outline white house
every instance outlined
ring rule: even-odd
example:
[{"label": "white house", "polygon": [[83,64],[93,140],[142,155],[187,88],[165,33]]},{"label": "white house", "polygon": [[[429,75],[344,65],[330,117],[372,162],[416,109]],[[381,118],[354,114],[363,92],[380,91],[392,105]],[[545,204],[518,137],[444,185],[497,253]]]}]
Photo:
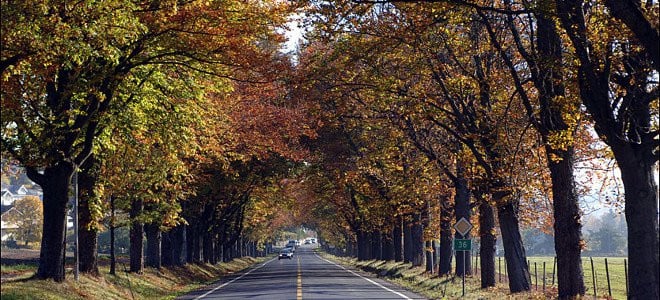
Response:
[{"label": "white house", "polygon": [[13,195],[9,190],[5,189],[4,188],[1,192],[1,205],[6,206],[13,204],[14,199]]},{"label": "white house", "polygon": [[35,185],[31,188],[29,188],[24,185],[18,186],[10,186],[2,190],[2,200],[1,205],[8,206],[13,205],[14,201],[21,199],[27,196],[36,196],[43,200],[43,193],[41,189],[38,185]]},{"label": "white house", "polygon": [[16,209],[12,207],[7,210],[0,215],[0,225],[1,231],[0,236],[2,241],[4,241],[10,238],[13,232],[14,232],[18,230],[18,226],[16,224],[9,222],[4,221],[6,215],[13,210],[15,210]]}]

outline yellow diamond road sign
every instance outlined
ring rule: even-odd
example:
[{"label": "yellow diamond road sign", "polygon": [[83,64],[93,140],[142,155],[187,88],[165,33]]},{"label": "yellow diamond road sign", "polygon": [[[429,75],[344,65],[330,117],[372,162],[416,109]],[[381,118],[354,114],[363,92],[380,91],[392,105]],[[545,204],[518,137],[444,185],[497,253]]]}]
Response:
[{"label": "yellow diamond road sign", "polygon": [[463,217],[456,223],[455,223],[453,227],[455,228],[457,232],[464,236],[473,228],[473,225],[467,220]]}]

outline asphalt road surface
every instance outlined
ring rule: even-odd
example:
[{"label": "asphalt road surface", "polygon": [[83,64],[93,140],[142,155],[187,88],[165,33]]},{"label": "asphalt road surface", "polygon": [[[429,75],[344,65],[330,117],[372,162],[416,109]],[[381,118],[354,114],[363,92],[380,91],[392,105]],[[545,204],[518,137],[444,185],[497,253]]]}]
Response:
[{"label": "asphalt road surface", "polygon": [[205,288],[177,298],[181,300],[206,299],[262,299],[267,300],[284,299],[425,299],[425,298],[358,271],[342,267],[315,254],[311,245],[303,245],[296,250],[293,259],[272,259],[245,271],[231,276],[224,277],[219,281]]}]

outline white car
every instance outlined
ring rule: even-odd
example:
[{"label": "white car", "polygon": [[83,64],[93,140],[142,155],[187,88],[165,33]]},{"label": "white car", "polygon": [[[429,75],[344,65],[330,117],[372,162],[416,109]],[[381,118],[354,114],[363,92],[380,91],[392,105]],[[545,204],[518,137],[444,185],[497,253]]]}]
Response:
[{"label": "white car", "polygon": [[283,259],[292,259],[294,253],[288,248],[284,248],[280,253],[278,257],[278,260]]}]

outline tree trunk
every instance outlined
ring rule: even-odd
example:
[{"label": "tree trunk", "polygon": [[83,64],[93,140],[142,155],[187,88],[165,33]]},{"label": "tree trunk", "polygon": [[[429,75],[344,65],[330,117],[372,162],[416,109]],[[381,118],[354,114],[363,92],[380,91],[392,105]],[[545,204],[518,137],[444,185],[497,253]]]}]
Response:
[{"label": "tree trunk", "polygon": [[220,258],[219,254],[221,252],[219,248],[220,243],[219,240],[219,235],[215,232],[212,236],[212,246],[213,248],[211,258],[211,263],[215,265],[219,262]]},{"label": "tree trunk", "polygon": [[452,249],[452,242],[451,219],[451,212],[448,204],[443,202],[441,205],[440,238],[439,261],[439,276],[447,275],[451,273]]},{"label": "tree trunk", "polygon": [[412,224],[410,216],[404,216],[403,233],[403,249],[404,263],[408,263],[413,261],[413,247],[412,228]]},{"label": "tree trunk", "polygon": [[381,232],[379,230],[372,232],[372,258],[377,260],[381,260],[383,259],[382,250],[382,236]]},{"label": "tree trunk", "polygon": [[79,201],[78,202],[78,233],[79,251],[78,255],[79,261],[79,268],[80,272],[96,275],[99,274],[97,259],[98,259],[98,230],[92,226],[93,220],[90,207],[90,201],[95,198],[94,189],[96,183],[95,164],[95,159],[91,156],[85,163],[81,171],[78,175]]},{"label": "tree trunk", "polygon": [[512,203],[508,203],[498,206],[498,215],[501,233],[504,247],[506,264],[507,268],[510,292],[515,293],[530,290],[530,276],[526,258],[525,251],[519,229],[517,213]]},{"label": "tree trunk", "polygon": [[172,244],[172,261],[173,265],[180,266],[184,265],[186,263],[187,249],[187,240],[186,238],[187,226],[183,225],[178,225],[170,231],[170,237]]},{"label": "tree trunk", "polygon": [[228,262],[231,261],[231,245],[227,244],[223,244],[223,260],[224,262]]},{"label": "tree trunk", "polygon": [[218,255],[217,257],[218,252],[217,245],[219,244],[218,241],[218,234],[216,233],[211,233],[210,236],[211,240],[211,244],[210,263],[213,264],[217,264],[218,262]]},{"label": "tree trunk", "polygon": [[149,223],[144,226],[147,240],[146,263],[147,266],[159,269],[161,266],[161,247],[162,237],[160,229],[160,225],[156,223]]},{"label": "tree trunk", "polygon": [[346,245],[346,254],[350,257],[355,257],[354,247],[354,243],[352,239],[349,235],[345,235]]},{"label": "tree trunk", "polygon": [[433,250],[432,252],[433,268],[433,272],[431,273],[438,274],[439,274],[439,241],[435,239],[431,242],[431,246]]},{"label": "tree trunk", "polygon": [[394,224],[392,234],[393,239],[394,261],[400,262],[404,260],[403,253],[404,255],[403,230],[403,220],[401,216],[396,216]]},{"label": "tree trunk", "polygon": [[[98,231],[89,227],[91,219],[88,205],[85,201],[85,204],[79,206],[78,210],[79,214],[79,224],[80,224],[78,233],[79,247],[79,271],[93,275],[99,275],[98,264]],[[80,201],[79,204],[83,204]]]},{"label": "tree trunk", "polygon": [[43,174],[39,174],[34,168],[27,168],[28,177],[36,183],[40,185],[43,191],[43,231],[40,252],[39,266],[36,274],[36,278],[43,279],[52,279],[57,282],[61,282],[65,280],[64,269],[64,251],[68,195],[69,187],[74,168],[71,163],[59,162],[54,166],[45,169]]},{"label": "tree trunk", "polygon": [[[660,280],[659,273],[660,265],[657,176],[653,172],[658,156],[657,132],[653,132],[651,99],[657,99],[656,91],[648,88],[650,83],[647,79],[653,74],[647,56],[624,50],[617,52],[624,54],[623,61],[626,67],[625,74],[617,70],[603,68],[593,56],[600,54],[593,50],[595,40],[589,39],[584,11],[584,1],[577,1],[555,0],[558,15],[575,51],[575,56],[579,59],[578,78],[581,99],[595,124],[594,128],[602,140],[610,146],[620,169],[625,191],[625,211],[628,228],[629,286],[628,299],[660,299]],[[636,36],[643,30],[629,22],[631,18],[623,15],[634,13],[630,10],[621,10],[621,6],[614,6],[615,1],[605,1],[614,16],[623,20]],[[658,35],[657,31],[644,38],[642,42],[654,41],[653,46],[645,45],[646,54],[652,54],[655,71],[659,69],[660,54],[656,51]],[[624,89],[622,101],[612,99],[612,73],[619,73],[626,82],[618,86]],[[640,1],[623,1],[622,6],[632,5],[638,8]],[[613,101],[620,104],[625,102],[625,115],[620,111],[621,105],[614,105]],[[634,45],[638,42],[633,39],[629,42]],[[638,18],[641,23],[647,20]]]},{"label": "tree trunk", "polygon": [[203,261],[206,263],[211,263],[213,254],[213,240],[210,232],[205,232],[202,236],[202,253]]},{"label": "tree trunk", "polygon": [[[424,241],[425,245],[425,263],[426,261],[425,268],[426,272],[433,274],[435,261],[433,256],[434,254],[434,250],[433,246],[432,239],[429,239]],[[423,218],[422,222],[423,226],[422,229],[422,233],[426,232],[425,231],[429,232],[433,229],[429,228],[432,221],[431,214],[430,201],[426,201],[426,207],[423,213]],[[422,235],[423,239],[424,240],[424,235]]]},{"label": "tree trunk", "polygon": [[552,183],[554,218],[555,247],[557,262],[558,295],[560,299],[567,299],[586,294],[585,293],[581,255],[582,227],[580,219],[580,212],[573,174],[573,149],[571,148],[567,151],[558,151],[547,149],[547,152],[560,156],[562,161],[554,161],[548,157],[548,164],[550,168]]},{"label": "tree trunk", "polygon": [[392,234],[388,232],[388,233],[384,234],[382,238],[383,244],[382,242],[383,260],[393,260],[395,256],[394,250],[394,246],[392,238]]},{"label": "tree trunk", "polygon": [[168,267],[173,266],[173,250],[172,239],[173,229],[166,232],[162,232],[161,251],[161,265],[164,267]]},{"label": "tree trunk", "polygon": [[187,260],[190,263],[197,263],[201,262],[200,236],[199,229],[199,223],[190,221],[190,224],[186,230]]},{"label": "tree trunk", "polygon": [[423,227],[420,212],[414,214],[413,222],[411,228],[412,255],[411,260],[413,266],[422,266],[424,263],[425,252],[424,249],[424,244]]},{"label": "tree trunk", "polygon": [[539,91],[540,117],[540,122],[537,129],[544,140],[548,166],[551,175],[552,185],[555,241],[555,246],[557,261],[558,295],[560,299],[571,298],[585,294],[585,289],[581,259],[581,248],[580,244],[582,239],[579,207],[573,172],[574,160],[574,152],[572,144],[565,149],[553,146],[549,139],[550,133],[571,130],[565,121],[561,103],[556,103],[565,97],[565,90],[563,76],[562,54],[563,46],[554,21],[541,12],[537,16],[537,46],[540,56],[545,59],[537,61],[539,74],[535,82],[536,86]]},{"label": "tree trunk", "polygon": [[366,232],[362,229],[359,229],[357,233],[357,250],[358,254],[357,256],[358,260],[367,260],[368,251],[367,250],[368,245],[367,240],[367,236]]},{"label": "tree trunk", "polygon": [[194,247],[193,243],[194,237],[193,238],[194,232],[194,221],[190,220],[188,225],[184,225],[186,226],[186,261],[188,263],[192,263],[194,262],[193,257]]},{"label": "tree trunk", "polygon": [[[468,188],[467,181],[464,177],[464,168],[460,162],[457,165],[457,170],[456,174],[457,178],[454,183],[456,192],[455,197],[455,220],[458,221],[462,218],[465,218],[469,222],[471,217],[470,204],[470,193]],[[472,274],[471,266],[470,262],[471,258],[470,251],[456,251],[456,276],[468,275]],[[455,234],[455,238],[460,239],[470,239],[471,235],[469,231],[465,236],[461,236],[457,231]]]},{"label": "tree trunk", "polygon": [[223,248],[222,242],[220,238],[217,239],[216,248],[216,262],[218,263],[223,262],[224,257]]},{"label": "tree trunk", "polygon": [[620,168],[625,191],[625,214],[628,227],[628,241],[629,279],[630,277],[628,299],[660,299],[659,254],[658,225],[658,186],[656,182],[656,176],[653,172],[653,163],[640,159],[641,155],[632,151],[623,154],[617,149],[614,153]]},{"label": "tree trunk", "polygon": [[137,273],[142,273],[143,269],[143,235],[144,231],[143,224],[138,219],[142,212],[143,206],[143,201],[140,199],[134,199],[131,204],[131,209],[129,214],[131,222],[130,233],[130,248],[129,252],[130,260],[130,272]]},{"label": "tree trunk", "polygon": [[115,200],[114,196],[110,196],[111,219],[110,220],[110,269],[109,274],[114,275],[116,274],[116,265],[115,242]]},{"label": "tree trunk", "polygon": [[495,223],[493,207],[488,202],[482,202],[479,207],[479,223],[480,245],[480,261],[481,287],[484,288],[496,286],[495,265],[496,237],[494,233],[495,229]]}]

